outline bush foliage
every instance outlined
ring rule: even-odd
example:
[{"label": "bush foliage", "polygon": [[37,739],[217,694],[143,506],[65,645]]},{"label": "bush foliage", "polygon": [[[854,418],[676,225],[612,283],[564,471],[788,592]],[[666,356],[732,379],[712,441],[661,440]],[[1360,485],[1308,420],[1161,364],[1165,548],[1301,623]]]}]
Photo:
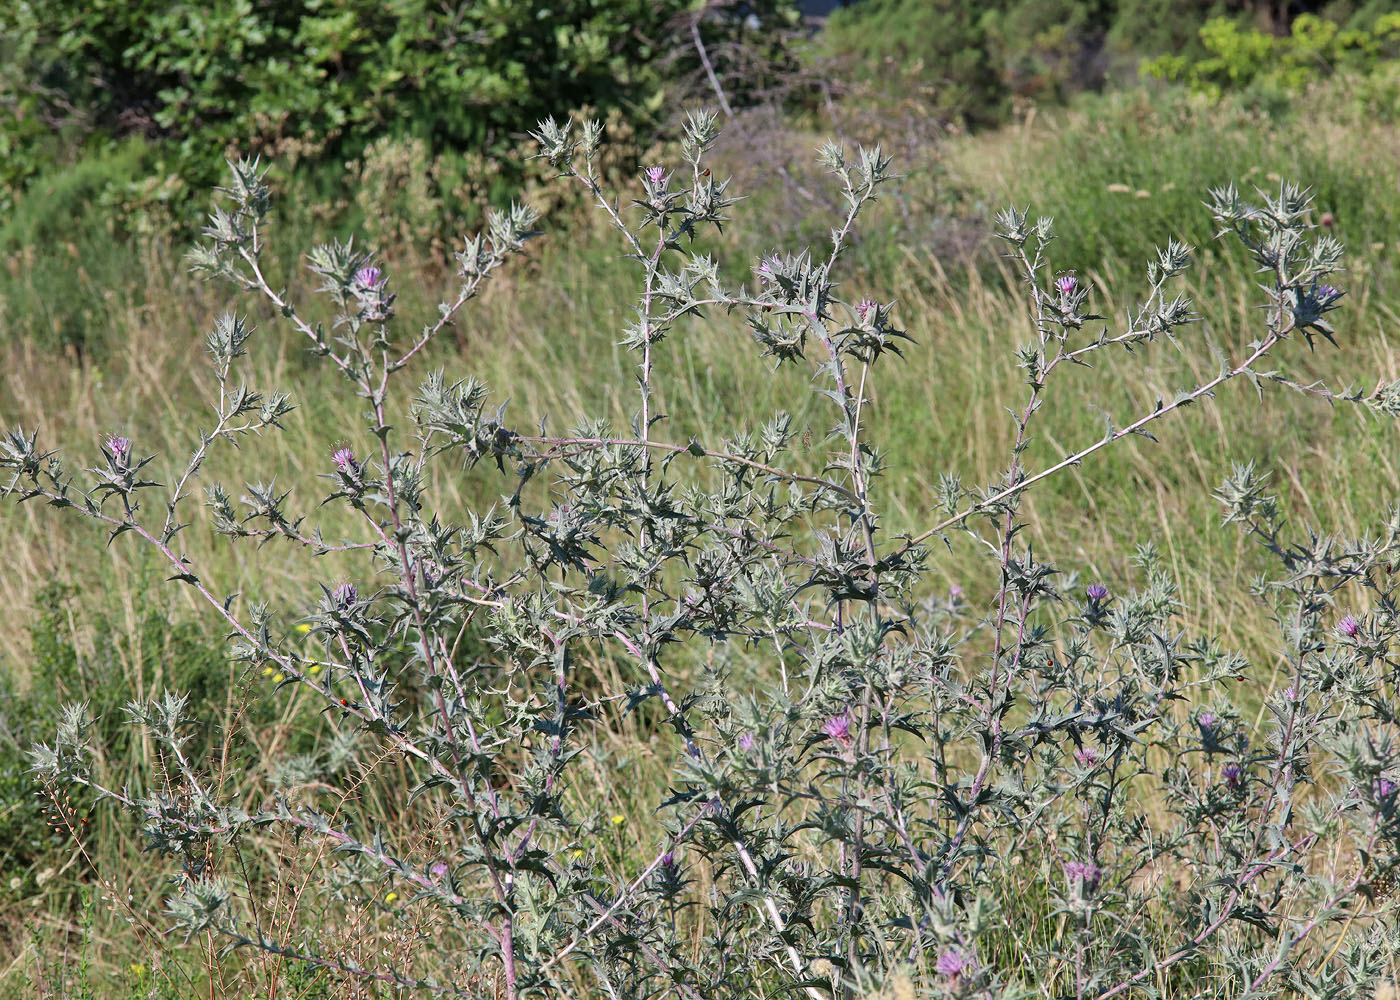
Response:
[{"label": "bush foliage", "polygon": [[225,150],[235,147],[340,163],[359,156],[373,138],[420,138],[434,154],[449,150],[497,156],[510,149],[534,122],[559,106],[625,111],[634,124],[655,123],[664,89],[698,64],[694,53],[671,59],[675,49],[693,50],[692,21],[710,44],[722,48],[750,36],[772,35],[793,20],[788,0],[697,5],[689,0],[563,0],[543,9],[525,0],[439,4],[420,0],[346,0],[332,4],[300,0],[218,0],[212,3],[25,1],[0,8],[0,105],[14,112],[0,126],[0,152],[6,153],[0,187],[13,190],[63,151],[54,132],[78,139],[137,135],[168,140],[168,168],[201,185],[215,176]]},{"label": "bush foliage", "polygon": [[1278,35],[1244,27],[1226,18],[1212,18],[1200,29],[1200,41],[1207,53],[1199,59],[1180,54],[1164,55],[1145,64],[1142,71],[1148,76],[1185,83],[1193,90],[1217,98],[1232,91],[1279,97],[1298,94],[1311,84],[1336,73],[1370,74],[1391,66],[1400,52],[1400,13],[1386,13],[1367,26],[1347,28],[1316,15],[1304,14],[1295,19],[1288,34]]},{"label": "bush foliage", "polygon": [[886,90],[892,70],[925,93],[930,104],[951,118],[977,125],[1002,122],[1014,105],[1061,101],[1076,93],[1135,78],[1144,59],[1151,76],[1186,82],[1199,89],[1237,89],[1264,78],[1294,94],[1307,83],[1340,69],[1375,66],[1394,54],[1396,22],[1384,3],[1327,5],[1340,22],[1297,11],[1310,5],[1264,5],[1246,0],[995,0],[989,3],[931,3],[924,0],[863,0],[837,10],[820,44],[845,62],[855,76]]}]

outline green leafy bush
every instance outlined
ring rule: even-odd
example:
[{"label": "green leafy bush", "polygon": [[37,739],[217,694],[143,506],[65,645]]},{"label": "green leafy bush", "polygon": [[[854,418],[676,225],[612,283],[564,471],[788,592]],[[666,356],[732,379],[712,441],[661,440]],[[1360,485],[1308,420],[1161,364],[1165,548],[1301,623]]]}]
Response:
[{"label": "green leafy bush", "polygon": [[0,128],[0,146],[14,155],[3,181],[12,190],[52,161],[54,150],[36,123],[56,124],[76,134],[143,135],[173,142],[181,175],[199,185],[212,179],[231,145],[263,151],[286,161],[343,161],[359,156],[373,138],[424,140],[432,153],[478,151],[494,157],[511,149],[530,126],[559,106],[623,110],[635,122],[654,122],[664,88],[696,58],[662,59],[676,49],[693,49],[692,20],[704,36],[729,46],[744,35],[766,36],[792,19],[787,0],[709,5],[698,10],[687,0],[562,0],[546,9],[525,0],[440,4],[422,0],[217,0],[211,3],[29,1],[0,9],[0,104],[18,112]]},{"label": "green leafy bush", "polygon": [[1346,27],[1312,14],[1302,14],[1293,21],[1290,32],[1282,36],[1244,27],[1230,18],[1211,18],[1200,30],[1200,40],[1207,54],[1198,58],[1177,54],[1163,55],[1143,65],[1145,76],[1184,83],[1195,91],[1217,98],[1229,92],[1251,92],[1259,96],[1296,95],[1309,84],[1341,72],[1368,74],[1390,65],[1400,53],[1400,13],[1388,13],[1377,18],[1367,27]]},{"label": "green leafy bush", "polygon": [[904,77],[898,89],[921,89],[932,106],[952,118],[978,125],[1001,122],[1015,101],[1059,101],[1081,90],[1093,89],[1136,70],[1138,60],[1194,42],[1201,23],[1212,12],[1245,10],[1249,4],[1190,0],[993,0],[984,3],[967,0],[864,0],[833,12],[819,49],[849,65],[855,78],[872,84],[878,92],[889,92],[891,72]]}]

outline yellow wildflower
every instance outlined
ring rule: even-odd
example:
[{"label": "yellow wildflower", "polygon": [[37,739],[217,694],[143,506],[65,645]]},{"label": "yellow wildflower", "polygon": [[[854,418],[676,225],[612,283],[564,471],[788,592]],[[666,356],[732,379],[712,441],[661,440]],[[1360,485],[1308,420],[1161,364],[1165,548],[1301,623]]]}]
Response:
[{"label": "yellow wildflower", "polygon": [[616,814],[611,817],[611,822],[615,825],[622,825],[625,821],[625,817],[621,814]]},{"label": "yellow wildflower", "polygon": [[391,891],[386,894],[385,899],[385,903],[391,903],[395,902],[398,898],[398,893]]},{"label": "yellow wildflower", "polygon": [[268,677],[273,675],[274,671],[272,667],[269,666],[264,668],[263,673],[263,677]]},{"label": "yellow wildflower", "polygon": [[273,679],[275,683],[281,683],[285,679],[285,675],[282,672],[278,672],[274,675]]}]

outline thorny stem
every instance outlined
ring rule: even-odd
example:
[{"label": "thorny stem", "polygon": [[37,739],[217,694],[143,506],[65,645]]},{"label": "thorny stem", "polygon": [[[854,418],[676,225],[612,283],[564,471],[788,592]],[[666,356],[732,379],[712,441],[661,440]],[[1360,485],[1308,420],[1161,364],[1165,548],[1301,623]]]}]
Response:
[{"label": "thorny stem", "polygon": [[[639,240],[623,222],[613,207],[603,198],[593,175],[590,160],[588,177],[572,172],[586,184],[645,263],[646,275],[643,297],[641,337],[643,345],[642,375],[640,381],[641,407],[640,443],[646,454],[644,481],[649,485],[651,472],[650,419],[652,344],[653,327],[651,314],[657,266],[668,243],[664,220],[658,222],[657,247],[649,254],[643,254]],[[703,761],[703,754],[691,735],[682,710],[667,691],[655,657],[646,652],[629,638],[619,635],[623,642],[641,661],[686,744],[688,754]],[[731,844],[757,889],[761,886],[761,878],[756,865],[742,841],[736,838]],[[786,924],[771,895],[763,891],[762,906],[779,937],[786,935]],[[784,942],[784,947],[795,974],[802,975],[807,965],[791,944]],[[650,621],[650,597],[645,591],[641,598],[644,621]],[[808,986],[804,992],[813,1000],[825,1000],[814,987]],[[641,542],[645,549],[646,531],[645,520],[639,528]],[[644,641],[650,643],[651,637],[644,634]]]},{"label": "thorny stem", "polygon": [[[349,362],[328,351],[329,356],[361,389],[372,402],[376,435],[380,441],[389,512],[394,526],[393,546],[399,557],[403,579],[419,636],[419,646],[428,674],[436,678],[438,672],[423,616],[417,588],[416,572],[408,552],[394,480],[394,466],[388,443],[388,425],[384,415],[383,403],[389,375],[403,366],[444,327],[461,307],[473,296],[478,285],[500,262],[495,260],[465,284],[456,299],[401,358],[391,363],[384,358],[377,388],[371,385],[368,355],[361,351],[366,360],[366,370],[358,373]],[[500,876],[501,864],[481,826],[471,785],[464,775],[459,745],[440,685],[434,685],[435,705],[442,719],[457,775],[456,780],[468,805],[474,834],[481,845],[492,887],[505,912],[500,938],[508,998],[514,1000],[516,977],[512,922],[509,905],[509,890]],[[240,255],[252,270],[257,288],[313,342],[320,344],[321,339],[281,296],[273,291],[260,270],[255,253],[240,248]]]},{"label": "thorny stem", "polygon": [[[992,663],[984,716],[991,735],[990,744],[984,751],[978,769],[968,793],[968,803],[976,803],[991,774],[993,763],[999,752],[1003,741],[998,679],[1002,661],[1012,543],[1015,534],[1014,511],[1008,505],[1001,530],[999,558],[1001,575],[993,637]],[[1044,383],[1039,379],[1032,382],[1029,398],[1016,423],[1016,435],[1012,448],[1012,463],[1006,479],[1015,485],[1020,477],[1021,458],[1027,443],[1027,427],[1038,406]],[[1033,263],[1019,250],[1016,257],[1023,267],[1024,277],[1031,290],[1034,319],[1041,345],[1046,342],[1045,303],[1035,276],[1040,254]],[[950,870],[963,838],[974,820],[975,810],[969,809],[962,817],[948,847],[948,858],[944,867],[944,878]],[[1010,685],[1023,647],[1025,619],[1029,609],[1028,595],[1020,608],[1015,659],[1006,671],[1005,682]]]},{"label": "thorny stem", "polygon": [[[458,741],[440,684],[433,684],[434,702],[443,723],[455,768],[460,775],[459,783],[467,803],[473,832],[481,846],[493,889],[504,910],[500,938],[508,998],[514,1000],[516,993],[516,974],[513,935],[513,918],[510,906],[510,891],[500,875],[501,863],[482,827],[474,793],[466,777]],[[377,436],[380,440],[388,505],[394,528],[394,542],[400,559],[403,576],[419,637],[419,644],[428,674],[436,679],[438,672],[423,616],[416,583],[417,574],[409,557],[393,479],[393,466],[388,444],[388,426],[384,416],[382,393],[374,393],[373,398]]]},{"label": "thorny stem", "polygon": [[1147,425],[1176,410],[1209,395],[1221,385],[1249,371],[1251,366],[1279,342],[1282,335],[1270,332],[1244,361],[1169,403],[1160,405],[1148,414],[1051,466],[987,496],[929,529],[908,539],[903,546],[908,549],[1019,493],[1066,468],[1080,464],[1085,458],[1130,435],[1138,433]]},{"label": "thorny stem", "polygon": [[[391,726],[385,733],[399,750],[419,760],[460,788],[471,812],[474,832],[481,843],[493,889],[504,907],[507,903],[508,893],[499,876],[500,865],[479,822],[474,793],[462,774],[450,771],[435,757],[429,754]],[[89,516],[113,526],[130,526],[140,537],[153,546],[182,574],[189,574],[185,562],[162,541],[133,519],[124,521],[97,511],[88,511]],[[190,575],[187,580],[231,627],[235,633],[260,649],[259,640],[196,576]],[[289,676],[320,692],[320,688],[288,658],[266,648],[264,653]],[[367,706],[353,705],[339,705],[341,711],[370,721],[374,718]],[[511,940],[509,922],[502,935],[503,953],[512,954],[506,950]],[[508,986],[513,983],[513,953],[507,971]],[[51,500],[59,499],[54,493],[40,489],[39,494]],[[327,695],[333,706],[335,701]]]},{"label": "thorny stem", "polygon": [[[1116,985],[1096,995],[1095,1000],[1106,1000],[1132,989],[1137,983],[1196,954],[1200,946],[1235,916],[1234,907],[1244,888],[1273,867],[1281,858],[1304,850],[1321,837],[1319,833],[1310,833],[1297,841],[1278,848],[1266,857],[1249,867],[1232,888],[1230,893],[1220,908],[1219,915],[1181,947],[1172,952],[1162,959],[1140,970]],[[1355,891],[1362,877],[1358,875],[1342,898]]]},{"label": "thorny stem", "polygon": [[[788,481],[808,483],[840,494],[853,502],[858,502],[857,494],[844,486],[819,477],[795,473],[726,452],[702,447],[695,443],[685,445],[641,439],[618,438],[549,437],[517,435],[516,440],[553,446],[574,446],[586,451],[607,447],[639,447],[660,450],[676,454],[687,453],[745,466]],[[568,457],[573,453],[553,451],[537,457]]]}]

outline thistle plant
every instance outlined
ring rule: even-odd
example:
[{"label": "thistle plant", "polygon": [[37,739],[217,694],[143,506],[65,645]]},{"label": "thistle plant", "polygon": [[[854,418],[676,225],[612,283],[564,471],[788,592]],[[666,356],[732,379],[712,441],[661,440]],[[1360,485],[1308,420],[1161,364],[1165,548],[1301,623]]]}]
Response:
[{"label": "thistle plant", "polygon": [[[881,372],[914,348],[893,304],[837,281],[862,212],[892,177],[880,149],[820,150],[846,207],[825,247],[773,250],[736,284],[705,247],[741,203],[707,165],[716,119],[692,114],[675,163],[645,166],[627,203],[600,186],[598,123],[540,123],[540,155],[606,213],[636,271],[637,295],[619,339],[636,361],[630,420],[548,432],[547,414],[511,415],[482,382],[435,371],[403,387],[428,346],[537,233],[528,207],[496,211],[456,255],[458,293],[416,328],[398,316],[392,266],[348,242],[314,248],[305,262],[335,320],[315,323],[266,277],[262,253],[273,200],[256,161],[237,162],[190,266],[269,306],[365,401],[366,426],[325,439],[318,502],[345,505],[359,534],[325,538],[313,503],[271,482],[204,486],[210,525],[232,543],[293,546],[318,580],[316,557],[334,551],[360,561],[357,579],[324,579],[312,604],[282,607],[228,593],[182,550],[187,506],[208,451],[280,431],[291,397],[237,380],[253,325],[237,310],[220,319],[206,341],[218,392],[188,461],[174,467],[114,431],[93,468],[73,472],[30,431],[14,429],[2,444],[7,495],[59,507],[156,550],[178,583],[195,589],[248,673],[271,672],[324,706],[328,758],[378,760],[412,777],[400,825],[375,826],[342,778],[252,804],[213,774],[213,750],[190,742],[191,702],[177,692],[129,706],[172,781],[114,785],[95,763],[85,707],[72,706],[54,740],[32,752],[42,781],[83,784],[140,819],[148,842],[179,874],[167,908],[175,929],[318,966],[369,986],[465,997],[850,997],[916,987],[921,997],[1355,996],[1377,983],[1397,942],[1381,913],[1400,841],[1393,561],[1400,546],[1400,511],[1357,540],[1292,525],[1254,466],[1233,468],[1217,491],[1226,524],[1259,544],[1277,570],[1242,586],[1277,622],[1281,685],[1258,707],[1240,701],[1234,683],[1257,666],[1213,636],[1190,633],[1173,578],[1150,543],[1134,555],[1135,578],[1084,582],[1028,525],[1022,501],[1039,484],[1237,382],[1393,410],[1394,386],[1367,393],[1294,380],[1282,366],[1319,339],[1333,342],[1342,246],[1310,230],[1308,192],[1288,184],[1252,199],[1232,187],[1211,191],[1206,209],[1258,268],[1259,326],[1248,346],[1220,355],[1216,373],[1083,441],[1061,462],[1033,468],[1027,446],[1052,389],[1103,355],[1197,334],[1195,305],[1179,290],[1194,251],[1172,241],[1146,266],[1146,294],[1119,331],[1095,311],[1093,285],[1052,258],[1054,222],[1011,208],[997,218],[999,239],[1026,292],[1033,336],[1013,350],[1026,390],[1012,417],[1005,471],[977,487],[946,471],[919,533],[892,533],[880,504],[882,480],[900,463],[869,435],[870,398]],[[674,437],[657,403],[675,340],[727,315],[741,317],[755,359],[803,370],[825,414],[815,436],[787,411],[715,442]],[[621,712],[657,726],[670,777],[657,814],[621,825],[600,810],[594,776],[608,768],[596,734]],[[274,935],[258,902],[274,874],[247,862],[270,831],[293,832],[314,878],[304,897],[305,924]],[[992,599],[986,607],[933,592],[929,572],[953,545],[984,554]],[[364,932],[406,936],[409,958],[365,961],[317,939],[316,924],[352,921]],[[434,463],[486,481],[503,499],[491,508],[454,513],[433,497]],[[619,861],[603,848],[611,826],[630,840]],[[410,392],[411,432],[389,417]]]}]

